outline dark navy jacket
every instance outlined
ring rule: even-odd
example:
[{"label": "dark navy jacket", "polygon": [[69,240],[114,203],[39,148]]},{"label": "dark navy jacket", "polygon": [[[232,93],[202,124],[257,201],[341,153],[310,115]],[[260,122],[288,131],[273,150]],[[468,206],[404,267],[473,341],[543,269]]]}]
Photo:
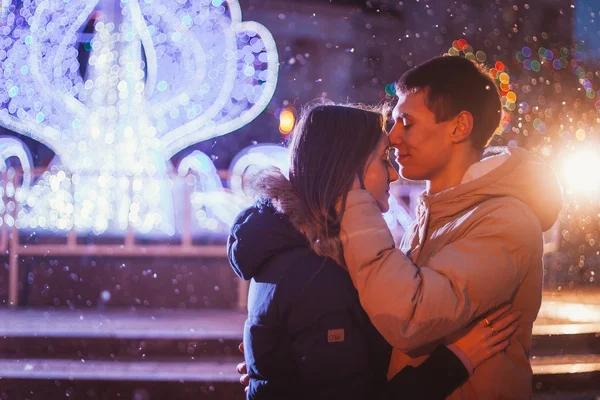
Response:
[{"label": "dark navy jacket", "polygon": [[312,251],[304,236],[294,228],[286,216],[277,212],[268,202],[263,200],[242,212],[233,224],[228,243],[229,262],[239,277],[251,281],[248,300],[248,316],[244,329],[245,358],[251,380],[247,399],[265,400],[328,399],[443,399],[467,379],[468,373],[457,357],[445,347],[439,347],[426,362],[417,368],[407,367],[387,384],[386,375],[392,349],[370,322],[360,305],[357,293],[347,272],[330,259],[320,257]]}]

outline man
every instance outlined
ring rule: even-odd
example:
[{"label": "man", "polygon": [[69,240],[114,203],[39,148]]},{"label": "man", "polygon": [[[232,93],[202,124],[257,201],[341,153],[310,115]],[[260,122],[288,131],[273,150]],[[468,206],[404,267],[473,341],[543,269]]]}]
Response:
[{"label": "man", "polygon": [[512,302],[514,311],[522,312],[518,330],[506,351],[488,360],[475,370],[468,382],[449,398],[508,399],[527,399],[531,397],[532,373],[528,358],[531,345],[532,326],[541,305],[543,240],[542,233],[554,224],[562,207],[561,191],[556,176],[548,165],[523,149],[484,149],[500,122],[501,105],[496,85],[486,72],[470,61],[459,57],[438,57],[407,72],[397,84],[398,101],[393,112],[395,124],[390,133],[390,142],[396,149],[401,176],[409,180],[426,181],[427,187],[418,204],[416,222],[405,235],[399,250],[395,248],[393,239],[372,197],[364,190],[354,189],[349,194],[342,222],[342,235],[346,263],[364,308],[377,328],[394,348],[389,370],[390,377],[406,366],[420,364],[437,343],[451,341],[454,335],[476,318],[506,302]]}]

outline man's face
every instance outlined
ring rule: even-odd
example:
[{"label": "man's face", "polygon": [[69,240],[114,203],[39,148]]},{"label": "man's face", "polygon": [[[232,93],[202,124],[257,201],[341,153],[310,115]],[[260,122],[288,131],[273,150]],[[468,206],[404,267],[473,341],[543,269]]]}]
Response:
[{"label": "man's face", "polygon": [[451,156],[452,143],[450,136],[454,128],[454,120],[437,123],[435,116],[425,103],[425,91],[421,90],[415,93],[399,94],[399,98],[393,112],[394,125],[389,134],[390,144],[397,149],[397,159],[400,166],[400,174],[404,179],[413,180],[431,180],[441,173],[448,164]]}]

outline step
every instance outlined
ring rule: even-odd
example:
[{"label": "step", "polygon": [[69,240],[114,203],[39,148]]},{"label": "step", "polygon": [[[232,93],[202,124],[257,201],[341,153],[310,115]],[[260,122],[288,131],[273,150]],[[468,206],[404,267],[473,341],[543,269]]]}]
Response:
[{"label": "step", "polygon": [[[156,257],[116,256],[112,257],[91,255],[87,256],[19,256],[19,305],[24,307],[87,308],[117,308],[130,307],[154,309],[162,308],[211,309],[227,309],[236,307],[238,295],[237,289],[238,281],[224,254],[222,258],[206,257],[186,257],[166,256]],[[0,269],[0,304],[8,304],[8,257],[1,257],[0,262],[5,267]]]},{"label": "step", "polygon": [[0,320],[11,322],[0,326],[0,354],[3,358],[64,359],[140,361],[169,360],[202,360],[208,357],[228,357],[237,362],[243,359],[237,348],[241,340],[245,317],[245,313],[232,310],[142,310],[134,312],[130,310],[108,310],[104,312],[85,310],[80,312],[60,310],[51,312],[34,310],[18,311],[0,310]]},{"label": "step", "polygon": [[233,310],[135,310],[128,309],[86,310],[5,310],[0,310],[0,377],[0,399],[21,400],[87,399],[180,400],[198,399],[243,400],[244,395],[236,367],[244,358],[237,348],[241,341],[245,313]]},{"label": "step", "polygon": [[244,390],[239,382],[213,382],[209,383],[188,381],[137,381],[65,380],[43,380],[1,379],[0,384],[0,399],[5,400],[245,400]]},{"label": "step", "polygon": [[142,309],[79,310],[40,310],[32,309],[20,310],[0,309],[0,321],[10,321],[10,324],[0,324],[0,336],[13,337],[60,337],[136,339],[239,339],[242,334],[246,313],[242,311],[230,310],[181,310],[159,309],[152,310]]},{"label": "step", "polygon": [[89,380],[112,381],[156,381],[177,382],[181,381],[204,382],[239,382],[239,375],[236,371],[237,362],[220,360],[179,362],[175,361],[116,361],[41,359],[0,359],[0,379],[16,379]]},{"label": "step", "polygon": [[[63,390],[65,385],[78,390],[102,385],[124,391],[141,389],[169,393],[169,384],[185,393],[205,393],[198,398],[211,395],[210,387],[218,387],[221,393],[235,393],[239,390],[238,375],[234,368],[243,358],[236,348],[242,337],[245,312],[232,310],[111,309],[103,310],[45,310],[39,309],[17,310],[0,309],[0,357],[0,400],[4,387],[13,387],[17,392],[30,385],[52,391],[55,380]],[[600,354],[597,334],[600,330],[591,308],[582,308],[587,312],[562,315],[561,306],[572,307],[572,303],[556,304],[546,302],[534,327],[534,344],[531,363],[534,374],[534,390],[536,394],[600,390]],[[151,386],[160,384],[160,388]]]},{"label": "step", "polygon": [[553,393],[567,393],[587,390],[594,391],[600,396],[600,355],[596,354],[567,355],[536,357],[532,358],[531,362],[534,375],[533,381],[534,391],[538,393],[542,393],[546,392]]},{"label": "step", "polygon": [[583,325],[573,326],[569,325],[562,328],[562,333],[560,329],[553,330],[557,333],[549,334],[540,334],[539,331],[534,333],[532,340],[532,345],[531,356],[537,356],[567,355],[569,354],[575,355],[584,354],[600,354],[600,331],[597,326],[589,326]]},{"label": "step", "polygon": [[585,373],[600,372],[600,355],[596,354],[582,354],[580,355],[564,355],[554,356],[532,357],[531,362],[533,371],[535,375],[555,375],[581,373]]}]

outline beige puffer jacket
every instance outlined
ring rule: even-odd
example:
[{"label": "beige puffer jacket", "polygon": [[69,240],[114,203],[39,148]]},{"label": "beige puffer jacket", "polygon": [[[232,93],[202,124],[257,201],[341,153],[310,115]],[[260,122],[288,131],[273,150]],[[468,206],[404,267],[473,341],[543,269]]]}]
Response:
[{"label": "beige puffer jacket", "polygon": [[[481,400],[504,399],[527,399],[531,397],[532,373],[529,361],[532,328],[541,304],[543,268],[542,262],[543,246],[542,232],[552,227],[562,207],[561,188],[551,167],[524,149],[497,148],[488,150],[484,156],[502,155],[493,161],[483,161],[468,171],[463,184],[434,195],[423,194],[417,209],[417,221],[404,237],[400,250],[395,248],[393,239],[373,198],[364,189],[350,192],[342,223],[342,238],[346,263],[364,308],[376,327],[394,347],[389,377],[408,365],[419,365],[436,343],[452,341],[461,328],[503,303],[512,302],[514,310],[521,311],[520,327],[505,353],[501,353],[479,366],[466,384],[451,395],[451,399],[477,398]],[[493,169],[481,173],[487,166]]]}]

